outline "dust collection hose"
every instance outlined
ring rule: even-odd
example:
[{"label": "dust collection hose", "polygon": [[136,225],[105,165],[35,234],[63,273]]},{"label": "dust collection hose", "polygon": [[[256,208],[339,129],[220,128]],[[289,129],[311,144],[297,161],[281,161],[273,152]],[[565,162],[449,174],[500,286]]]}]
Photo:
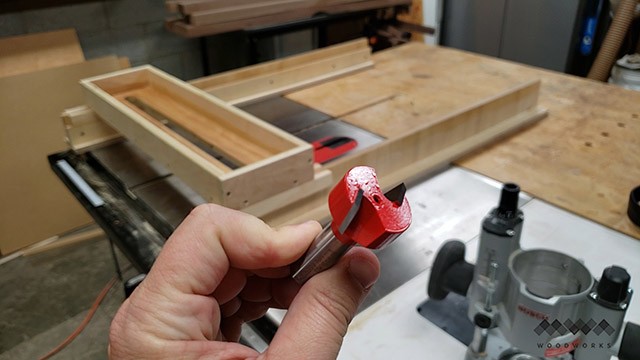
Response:
[{"label": "dust collection hose", "polygon": [[614,63],[617,59],[618,52],[633,19],[634,19],[637,0],[621,0],[615,13],[613,20],[594,62],[586,78],[601,81],[607,81],[609,77],[610,71]]}]

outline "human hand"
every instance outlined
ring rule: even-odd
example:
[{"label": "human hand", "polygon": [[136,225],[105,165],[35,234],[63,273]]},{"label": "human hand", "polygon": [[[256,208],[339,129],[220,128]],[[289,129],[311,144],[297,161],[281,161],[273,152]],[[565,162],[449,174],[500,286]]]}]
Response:
[{"label": "human hand", "polygon": [[[289,265],[302,256],[321,229],[316,221],[275,230],[253,216],[214,205],[202,205],[193,210],[168,240],[146,278],[120,308],[111,325],[109,356],[113,359],[193,359],[197,358],[220,359],[335,359],[338,353],[348,326],[362,300],[379,275],[379,262],[372,252],[363,248],[353,248],[333,267],[313,277],[301,287],[291,279]],[[261,354],[250,348],[237,343],[242,323],[260,318],[271,307],[289,309],[267,351]]]}]

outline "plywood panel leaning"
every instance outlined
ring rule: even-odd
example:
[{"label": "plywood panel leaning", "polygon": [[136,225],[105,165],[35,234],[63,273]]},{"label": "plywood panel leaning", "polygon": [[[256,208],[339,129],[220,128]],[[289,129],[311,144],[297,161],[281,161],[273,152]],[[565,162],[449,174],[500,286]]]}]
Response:
[{"label": "plywood panel leaning", "polygon": [[3,204],[0,208],[0,251],[5,254],[90,222],[90,217],[54,174],[47,163],[47,155],[67,149],[64,130],[59,116],[63,110],[83,103],[82,88],[77,84],[80,79],[119,69],[121,64],[116,56],[24,74],[0,78],[0,122],[3,129],[0,133],[0,172],[4,175],[0,181],[0,191]]},{"label": "plywood panel leaning", "polygon": [[0,39],[0,77],[15,75],[71,64],[80,63],[85,60],[78,38],[74,29],[66,29],[56,31],[16,36]]}]

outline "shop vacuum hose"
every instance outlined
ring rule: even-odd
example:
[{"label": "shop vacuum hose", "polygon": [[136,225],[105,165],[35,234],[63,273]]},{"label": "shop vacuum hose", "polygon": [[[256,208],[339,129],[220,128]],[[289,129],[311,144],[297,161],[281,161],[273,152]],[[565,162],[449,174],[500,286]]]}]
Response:
[{"label": "shop vacuum hose", "polygon": [[594,62],[587,76],[587,78],[605,82],[608,80],[611,69],[618,56],[618,52],[633,19],[634,19],[637,0],[621,0],[615,13],[613,20]]}]

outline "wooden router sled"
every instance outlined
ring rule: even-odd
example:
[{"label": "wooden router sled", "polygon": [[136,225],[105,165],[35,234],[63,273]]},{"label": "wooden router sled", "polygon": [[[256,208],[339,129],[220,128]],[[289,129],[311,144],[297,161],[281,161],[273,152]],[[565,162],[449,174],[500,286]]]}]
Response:
[{"label": "wooden router sled", "polygon": [[[196,80],[188,84],[150,66],[143,66],[82,80],[88,107],[68,109],[63,116],[69,144],[78,153],[124,137],[168,168],[207,200],[259,216],[274,226],[314,218],[319,220],[327,217],[326,196],[332,185],[350,168],[358,164],[376,167],[382,187],[390,187],[411,177],[433,169],[544,117],[547,112],[537,106],[539,80],[525,80],[476,97],[472,103],[446,105],[452,110],[425,121],[416,114],[414,122],[379,134],[387,139],[372,147],[351,153],[324,165],[314,164],[311,145],[235,107],[271,96],[313,99],[314,89],[330,83],[342,88],[383,89],[380,94],[371,93],[346,114],[339,114],[342,121],[350,122],[352,116],[407,96],[395,86],[411,84],[400,77],[405,69],[393,69],[386,58],[390,53],[377,55],[381,62],[374,64],[365,39]],[[193,144],[194,140],[211,146],[226,159],[231,159],[233,163],[223,162]],[[416,85],[416,92],[423,95],[427,81]],[[353,91],[346,98],[357,96]],[[320,110],[332,114],[329,108]]]}]

